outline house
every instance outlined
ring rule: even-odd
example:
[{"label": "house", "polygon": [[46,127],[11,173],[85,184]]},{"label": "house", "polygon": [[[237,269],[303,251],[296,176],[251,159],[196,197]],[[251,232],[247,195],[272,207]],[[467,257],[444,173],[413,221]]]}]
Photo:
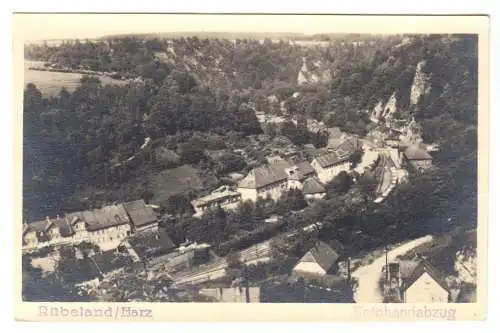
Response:
[{"label": "house", "polygon": [[67,223],[66,219],[61,219],[58,215],[56,219],[51,219],[47,217],[43,220],[23,225],[23,232],[22,236],[23,240],[23,246],[28,248],[37,247],[41,243],[52,244],[60,242],[65,237],[71,235],[71,231]]},{"label": "house", "polygon": [[172,252],[164,256],[158,258],[158,262],[159,261],[165,262],[164,266],[167,271],[172,272],[181,271],[187,269],[191,269],[196,266],[207,263],[211,258],[211,245],[204,243],[200,244],[187,242],[184,244],[182,244],[176,249]]},{"label": "house", "polygon": [[72,231],[71,243],[75,244],[86,241],[98,245],[101,249],[106,250],[115,248],[129,235],[131,230],[130,225],[130,219],[122,204],[101,207],[103,208],[65,214]]},{"label": "house", "polygon": [[302,189],[302,185],[305,180],[310,177],[314,176],[316,172],[315,171],[311,164],[306,161],[303,161],[284,169],[288,176],[288,188],[295,188]]},{"label": "house", "polygon": [[422,148],[418,145],[412,145],[404,150],[402,158],[403,161],[412,168],[420,172],[426,170],[432,166],[432,157],[426,150]]},{"label": "house", "polygon": [[47,217],[45,220],[34,222],[25,226],[23,233],[23,249],[27,250],[39,248],[50,245],[73,244],[77,244],[85,241],[98,245],[101,249],[106,250],[115,248],[130,234],[130,220],[122,205],[112,205],[98,209],[76,212],[67,214],[62,218],[51,219]]},{"label": "house", "polygon": [[130,246],[142,261],[147,261],[151,258],[158,257],[164,255],[173,251],[176,246],[164,228],[159,228],[156,230],[151,230],[132,235],[128,240]]},{"label": "house", "polygon": [[84,286],[95,285],[104,279],[130,269],[135,269],[131,258],[124,254],[113,251],[106,251],[90,256],[74,260],[66,260],[63,267],[59,272],[60,276],[64,281],[66,283],[78,286]]},{"label": "house", "polygon": [[304,278],[313,277],[324,276],[336,270],[336,266],[335,265],[342,254],[343,250],[343,246],[339,242],[334,242],[330,245],[318,240],[315,246],[308,251],[298,262],[293,269],[293,274]]},{"label": "house", "polygon": [[190,201],[195,211],[194,216],[201,217],[206,210],[215,208],[219,207],[225,210],[229,210],[236,209],[241,201],[241,193],[233,191],[226,187],[223,191],[214,191],[209,195]]},{"label": "house", "polygon": [[324,154],[315,156],[311,164],[315,170],[320,181],[324,183],[328,183],[338,174],[343,171],[349,171],[351,166],[350,159],[351,155],[349,151],[339,150],[335,150]]},{"label": "house", "polygon": [[406,303],[445,303],[449,302],[450,296],[450,292],[440,272],[425,259],[417,260],[402,260],[398,262],[389,263],[389,278],[391,288],[398,290],[399,301]]},{"label": "house", "polygon": [[157,217],[152,208],[146,205],[143,199],[133,201],[124,203],[123,206],[126,212],[130,218],[130,226],[133,233],[142,231],[147,230],[153,230],[157,229],[158,225],[158,221]]},{"label": "house", "polygon": [[241,193],[241,200],[244,201],[248,200],[255,201],[259,198],[265,199],[269,196],[276,201],[280,198],[282,194],[292,188],[297,188],[302,189],[302,184],[308,177],[315,176],[316,172],[310,163],[304,161],[296,163],[289,160],[281,160],[274,163],[258,167],[251,170],[247,175],[238,185],[238,192]]},{"label": "house", "polygon": [[303,193],[306,200],[310,200],[321,199],[325,197],[326,193],[326,191],[322,183],[315,177],[308,177],[304,182],[302,186],[302,193]]},{"label": "house", "polygon": [[235,286],[237,287],[225,288],[212,288],[200,289],[198,293],[210,299],[212,299],[218,302],[235,303],[259,303],[261,296],[260,287],[248,287],[248,300],[247,297],[247,291],[245,287],[241,286]]},{"label": "house", "polygon": [[78,244],[82,242],[89,242],[97,245],[104,251],[115,249],[132,233],[147,230],[156,230],[158,222],[152,207],[146,205],[143,200],[138,200],[127,203],[111,205],[105,206],[101,208],[69,213],[62,217],[57,216],[55,220],[48,217],[44,220],[35,222],[25,225],[23,232],[23,250],[31,250],[51,245],[72,244]]},{"label": "house", "polygon": [[286,161],[283,161],[262,166],[252,169],[238,184],[238,191],[241,195],[242,202],[247,200],[256,201],[259,197],[264,199],[269,196],[276,201],[279,199],[283,192],[288,190],[288,175],[284,170],[291,165]]}]

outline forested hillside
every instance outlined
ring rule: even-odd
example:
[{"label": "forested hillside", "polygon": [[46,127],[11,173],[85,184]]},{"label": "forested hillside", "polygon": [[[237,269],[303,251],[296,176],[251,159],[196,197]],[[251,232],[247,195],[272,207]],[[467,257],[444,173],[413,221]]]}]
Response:
[{"label": "forested hillside", "polygon": [[[116,37],[94,42],[65,43],[59,46],[28,46],[25,53],[27,58],[70,68],[80,68],[113,73],[118,76],[143,79],[123,86],[103,86],[95,77],[85,77],[80,87],[73,94],[64,90],[55,98],[46,98],[31,84],[24,91],[24,214],[28,220],[102,203],[91,195],[101,191],[113,192],[105,200],[116,201],[139,196],[150,197],[154,175],[182,164],[189,164],[214,177],[214,161],[205,154],[206,150],[234,149],[243,140],[262,131],[254,111],[300,118],[314,118],[353,134],[365,135],[375,126],[370,119],[380,104],[379,121],[388,123],[407,122],[413,117],[421,125],[423,140],[440,144],[436,171],[412,181],[378,210],[366,211],[363,219],[384,222],[390,214],[402,224],[459,215],[465,224],[475,223],[477,185],[477,37],[473,36],[378,36],[370,40],[332,39],[328,45],[304,46],[283,42],[187,38],[171,39],[128,37]],[[144,158],[116,173],[110,167],[127,159],[144,149]],[[180,160],[172,164],[158,160],[157,147],[162,147],[177,154]],[[298,80],[305,63],[308,72],[320,76],[327,70],[330,74],[326,80]],[[246,165],[228,157],[229,170],[241,170]],[[317,211],[311,218],[323,220],[327,211]],[[380,224],[372,223],[374,235],[383,232]],[[347,220],[336,211],[329,219]],[[298,130],[288,133],[290,138],[304,134]],[[146,138],[151,138],[152,146],[143,148]],[[86,201],[80,200],[81,193],[91,193]]]}]

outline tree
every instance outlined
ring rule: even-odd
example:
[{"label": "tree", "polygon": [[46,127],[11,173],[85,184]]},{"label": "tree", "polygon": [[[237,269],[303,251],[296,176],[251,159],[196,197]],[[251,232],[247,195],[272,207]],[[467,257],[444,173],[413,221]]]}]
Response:
[{"label": "tree", "polygon": [[181,146],[180,158],[181,162],[188,164],[196,165],[197,164],[201,161],[206,160],[206,155],[205,157],[204,149],[195,143],[193,142],[189,142],[184,144]]},{"label": "tree", "polygon": [[326,185],[326,187],[327,193],[330,198],[334,198],[335,196],[340,195],[347,193],[353,184],[353,180],[351,176],[346,172],[342,171],[330,182]]},{"label": "tree", "polygon": [[279,213],[282,214],[287,213],[293,211],[298,211],[306,207],[307,203],[304,198],[304,196],[301,190],[296,188],[292,188],[282,194],[278,201],[277,205]]}]

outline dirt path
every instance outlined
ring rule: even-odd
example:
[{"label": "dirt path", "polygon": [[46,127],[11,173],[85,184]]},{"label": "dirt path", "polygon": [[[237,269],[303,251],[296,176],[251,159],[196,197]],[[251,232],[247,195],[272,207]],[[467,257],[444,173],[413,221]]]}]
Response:
[{"label": "dirt path", "polygon": [[[355,293],[355,299],[356,303],[381,303],[383,299],[379,289],[379,279],[382,273],[382,270],[385,264],[385,254],[375,260],[369,265],[358,268],[357,270],[353,272],[352,276],[358,280],[358,287]],[[426,236],[408,242],[388,252],[388,261],[392,261],[397,257],[403,255],[414,248],[422,244],[429,242],[433,239],[432,236]]]}]

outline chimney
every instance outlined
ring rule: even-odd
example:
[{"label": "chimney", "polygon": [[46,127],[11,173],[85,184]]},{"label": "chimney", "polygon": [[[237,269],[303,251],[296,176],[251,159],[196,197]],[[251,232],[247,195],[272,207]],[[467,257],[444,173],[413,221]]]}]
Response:
[{"label": "chimney", "polygon": [[57,213],[56,219],[59,220],[60,219],[60,215],[58,214]]},{"label": "chimney", "polygon": [[48,216],[46,216],[46,221],[49,222],[50,222],[50,217]]}]

